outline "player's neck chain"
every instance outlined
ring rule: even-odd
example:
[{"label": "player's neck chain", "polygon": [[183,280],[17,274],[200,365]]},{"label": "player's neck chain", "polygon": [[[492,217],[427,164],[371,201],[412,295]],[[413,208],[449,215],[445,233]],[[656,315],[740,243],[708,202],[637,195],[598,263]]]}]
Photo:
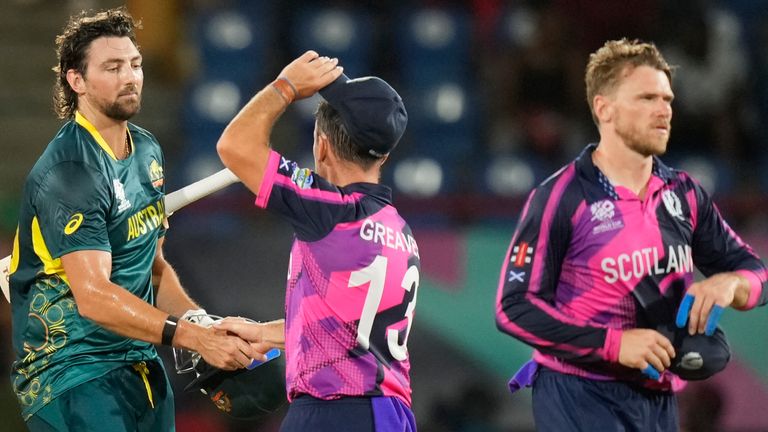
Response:
[{"label": "player's neck chain", "polygon": [[124,158],[122,159],[125,159],[130,156],[131,153],[130,138],[128,133],[126,133],[126,136],[124,150]]}]

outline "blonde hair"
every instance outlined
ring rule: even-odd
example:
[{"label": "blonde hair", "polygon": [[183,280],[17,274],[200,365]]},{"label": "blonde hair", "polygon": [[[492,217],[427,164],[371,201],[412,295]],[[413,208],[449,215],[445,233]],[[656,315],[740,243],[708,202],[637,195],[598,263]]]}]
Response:
[{"label": "blonde hair", "polygon": [[617,87],[620,81],[622,72],[628,67],[649,66],[665,73],[671,84],[673,68],[666,61],[658,49],[654,44],[623,38],[622,39],[608,41],[600,48],[590,55],[585,74],[586,96],[594,122],[599,123],[594,111],[593,101],[596,95],[609,93]]}]

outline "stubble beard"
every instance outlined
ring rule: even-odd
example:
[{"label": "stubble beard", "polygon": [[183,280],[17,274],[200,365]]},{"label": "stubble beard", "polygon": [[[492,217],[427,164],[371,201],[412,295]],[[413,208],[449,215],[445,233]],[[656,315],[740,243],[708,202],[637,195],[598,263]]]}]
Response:
[{"label": "stubble beard", "polygon": [[666,151],[669,137],[670,127],[666,136],[652,137],[650,131],[644,135],[638,128],[631,125],[623,128],[620,122],[616,128],[616,134],[621,137],[627,147],[631,150],[645,157],[663,155]]}]

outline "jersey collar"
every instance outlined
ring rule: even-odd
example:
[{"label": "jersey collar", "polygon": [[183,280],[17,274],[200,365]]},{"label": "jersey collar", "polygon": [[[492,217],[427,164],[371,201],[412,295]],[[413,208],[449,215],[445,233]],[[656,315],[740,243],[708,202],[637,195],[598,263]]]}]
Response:
[{"label": "jersey collar", "polygon": [[340,188],[345,194],[362,193],[366,195],[372,196],[382,201],[386,202],[386,204],[391,205],[392,203],[392,192],[390,187],[381,184],[369,183],[359,183],[353,183]]},{"label": "jersey collar", "polygon": [[[619,200],[619,196],[614,187],[607,178],[593,162],[592,157],[592,152],[597,148],[597,143],[589,143],[576,159],[576,169],[580,174],[588,179],[591,183],[599,185],[603,192],[615,200]],[[652,174],[662,180],[665,184],[669,184],[674,177],[673,171],[656,156],[653,156],[653,161]],[[600,199],[598,196],[594,198]]]},{"label": "jersey collar", "polygon": [[[79,111],[75,111],[75,122],[87,130],[91,134],[94,139],[105,152],[114,160],[118,160],[111,148],[106,142],[102,136],[92,123],[90,123]],[[129,131],[126,128],[126,133],[128,133],[129,139],[129,144],[131,147],[131,155],[133,152],[133,141]]]}]

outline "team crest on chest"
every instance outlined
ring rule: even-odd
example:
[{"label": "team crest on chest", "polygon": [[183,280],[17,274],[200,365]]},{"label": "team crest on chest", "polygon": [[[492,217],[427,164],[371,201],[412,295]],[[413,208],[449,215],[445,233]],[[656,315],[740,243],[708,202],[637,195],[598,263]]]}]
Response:
[{"label": "team crest on chest", "polygon": [[679,220],[684,221],[683,212],[681,202],[679,198],[675,192],[671,190],[665,190],[662,194],[662,200],[665,206],[668,213],[673,217]]},{"label": "team crest on chest", "polygon": [[130,201],[126,197],[124,186],[119,179],[113,179],[113,185],[114,189],[115,197],[118,202],[118,214],[126,210],[132,206]]},{"label": "team crest on chest", "polygon": [[610,200],[601,200],[590,205],[590,209],[592,216],[590,220],[592,222],[596,222],[596,224],[593,228],[593,234],[597,234],[609,231],[620,229],[624,227],[622,219],[615,219],[615,204]]},{"label": "team crest on chest", "polygon": [[153,187],[157,188],[161,187],[164,183],[164,175],[162,166],[154,159],[153,159],[148,168],[149,176]]}]

